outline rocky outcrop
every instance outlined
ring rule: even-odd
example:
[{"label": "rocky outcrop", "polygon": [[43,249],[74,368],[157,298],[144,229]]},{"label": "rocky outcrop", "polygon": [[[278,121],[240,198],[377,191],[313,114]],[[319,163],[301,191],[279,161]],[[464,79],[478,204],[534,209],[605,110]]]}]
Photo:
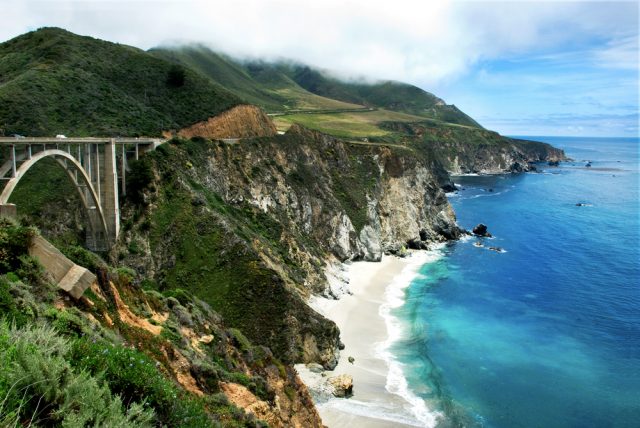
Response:
[{"label": "rocky outcrop", "polygon": [[341,374],[341,375],[329,378],[327,381],[332,390],[332,394],[337,397],[344,398],[351,396],[353,393],[353,379],[351,375],[345,374]]},{"label": "rocky outcrop", "polygon": [[474,235],[478,236],[487,237],[492,237],[491,233],[488,232],[488,230],[487,226],[481,223],[474,227],[472,231]]},{"label": "rocky outcrop", "polygon": [[494,144],[488,145],[466,145],[462,142],[442,144],[436,147],[436,153],[448,170],[454,174],[464,174],[471,173],[484,174],[517,173],[535,171],[534,163],[546,161],[558,161],[566,159],[563,152],[544,143],[532,142],[526,142],[519,140],[505,139]]},{"label": "rocky outcrop", "polygon": [[[380,146],[363,148],[349,145],[335,138],[294,125],[284,137],[254,144],[242,144],[231,148],[218,146],[209,156],[201,179],[232,206],[246,204],[277,219],[283,226],[280,240],[288,243],[290,250],[303,265],[313,262],[309,259],[319,248],[322,259],[330,254],[341,260],[379,260],[384,252],[402,247],[413,239],[421,241],[442,241],[456,237],[455,215],[430,168],[411,152],[404,153]],[[301,246],[305,236],[311,238],[315,249]]]},{"label": "rocky outcrop", "polygon": [[475,173],[482,174],[517,173],[536,170],[533,163],[562,161],[567,159],[563,151],[545,143],[504,137],[495,132],[478,128],[432,125],[421,123],[399,123],[391,122],[384,125],[387,129],[407,134],[409,139],[419,148],[426,151],[430,151],[433,155],[450,173],[457,174]]},{"label": "rocky outcrop", "polygon": [[380,145],[352,145],[329,136],[294,125],[284,136],[243,141],[234,145],[203,140],[174,141],[155,154],[155,191],[144,198],[149,204],[144,217],[130,208],[123,209],[124,216],[138,223],[123,232],[120,259],[143,275],[154,278],[165,287],[185,287],[193,290],[220,311],[226,321],[239,328],[255,343],[271,347],[277,356],[288,362],[317,362],[327,369],[334,368],[340,343],[335,325],[305,305],[303,301],[313,293],[334,295],[323,270],[328,263],[356,259],[379,260],[384,252],[399,252],[411,241],[426,249],[430,243],[456,238],[461,231],[429,159],[414,150],[396,150]]},{"label": "rocky outcrop", "polygon": [[188,127],[182,129],[177,132],[178,137],[190,138],[196,136],[213,139],[229,139],[248,138],[272,136],[277,134],[276,127],[266,114],[258,107],[251,105],[239,105],[228,110],[203,122],[199,122]]}]

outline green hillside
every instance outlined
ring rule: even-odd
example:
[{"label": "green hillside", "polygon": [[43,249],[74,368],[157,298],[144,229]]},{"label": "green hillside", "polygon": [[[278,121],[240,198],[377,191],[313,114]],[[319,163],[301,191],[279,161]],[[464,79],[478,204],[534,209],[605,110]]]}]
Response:
[{"label": "green hillside", "polygon": [[268,63],[256,62],[245,64],[235,60],[223,54],[217,53],[202,45],[191,45],[175,48],[156,48],[149,51],[152,55],[177,63],[195,70],[227,89],[246,102],[257,105],[270,112],[279,112],[293,110],[307,110],[330,109],[337,110],[359,108],[363,106],[348,103],[314,94],[301,87],[278,67]]},{"label": "green hillside", "polygon": [[330,77],[326,72],[304,65],[283,61],[277,62],[259,61],[243,62],[213,51],[203,45],[191,45],[178,47],[151,49],[151,53],[157,56],[194,69],[232,92],[245,101],[258,105],[271,112],[283,112],[294,113],[298,110],[337,110],[346,110],[361,109],[365,113],[370,108],[399,112],[450,123],[476,127],[481,127],[478,123],[454,106],[445,104],[440,98],[415,86],[399,82],[387,81],[379,83],[349,82]]},{"label": "green hillside", "polygon": [[149,53],[161,58],[187,66],[199,72],[234,93],[239,97],[248,102],[269,109],[280,110],[287,100],[275,93],[268,91],[258,82],[253,79],[242,66],[223,54],[217,53],[202,45],[191,45],[174,49],[164,48],[151,49]]},{"label": "green hillside", "polygon": [[427,117],[446,122],[477,127],[481,127],[477,122],[452,105],[447,105],[438,97],[415,86],[404,83],[392,81],[386,81],[378,83],[345,82],[329,76],[321,71],[305,66],[299,66],[291,69],[290,73],[294,81],[307,90],[315,94],[347,102]]},{"label": "green hillside", "polygon": [[34,136],[62,134],[81,135],[159,135],[162,130],[178,128],[206,119],[240,103],[239,98],[210,80],[191,70],[132,47],[76,35],[58,28],[45,28],[17,37],[0,45],[0,127],[6,135],[15,133]]}]

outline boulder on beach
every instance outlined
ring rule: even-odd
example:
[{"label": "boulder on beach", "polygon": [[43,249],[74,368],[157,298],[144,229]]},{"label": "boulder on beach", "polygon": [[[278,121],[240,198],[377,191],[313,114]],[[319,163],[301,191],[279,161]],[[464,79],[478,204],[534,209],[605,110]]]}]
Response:
[{"label": "boulder on beach", "polygon": [[476,226],[472,229],[473,234],[477,236],[489,237],[493,236],[488,232],[487,227],[487,226],[481,223]]},{"label": "boulder on beach", "polygon": [[324,370],[323,366],[317,363],[308,363],[306,366],[311,372],[316,373],[320,373],[324,371]]},{"label": "boulder on beach", "polygon": [[351,375],[343,374],[338,376],[332,377],[327,380],[332,389],[332,394],[337,397],[345,398],[351,396],[353,393],[353,379]]},{"label": "boulder on beach", "polygon": [[407,242],[407,246],[409,249],[420,250],[428,250],[429,248],[426,242],[422,241],[418,239],[412,239],[408,241]]}]

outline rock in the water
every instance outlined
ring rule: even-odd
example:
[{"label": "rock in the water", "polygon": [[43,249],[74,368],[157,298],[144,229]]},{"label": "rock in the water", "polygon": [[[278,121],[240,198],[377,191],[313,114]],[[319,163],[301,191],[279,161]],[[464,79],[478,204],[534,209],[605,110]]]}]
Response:
[{"label": "rock in the water", "polygon": [[500,253],[504,252],[504,249],[500,247],[489,247],[489,250],[495,251]]},{"label": "rock in the water", "polygon": [[479,241],[475,241],[473,245],[477,247],[483,247],[483,243]]},{"label": "rock in the water", "polygon": [[520,173],[526,171],[526,167],[525,167],[519,162],[515,162],[509,167],[509,171],[513,173]]},{"label": "rock in the water", "polygon": [[487,231],[487,226],[481,223],[474,227],[473,230],[473,234],[477,236],[489,237],[493,236]]},{"label": "rock in the water", "polygon": [[556,160],[557,161],[549,161],[548,164],[550,166],[555,166],[555,167],[559,166],[560,162]]},{"label": "rock in the water", "polygon": [[337,397],[350,397],[353,393],[353,379],[351,375],[343,374],[338,376],[329,378],[327,381],[332,389],[332,394]]},{"label": "rock in the water", "polygon": [[444,192],[448,193],[450,192],[454,192],[456,189],[455,185],[452,183],[447,183],[443,185],[442,184],[441,188]]},{"label": "rock in the water", "polygon": [[353,364],[355,360],[354,357],[350,356],[349,355],[348,360],[351,364]]},{"label": "rock in the water", "polygon": [[591,167],[592,166],[591,162],[586,162],[588,163],[584,166],[587,167]]}]

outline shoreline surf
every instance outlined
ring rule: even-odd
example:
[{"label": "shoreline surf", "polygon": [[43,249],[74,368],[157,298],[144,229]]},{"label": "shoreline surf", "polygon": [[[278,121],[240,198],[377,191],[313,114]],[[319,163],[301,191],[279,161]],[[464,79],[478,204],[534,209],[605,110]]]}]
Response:
[{"label": "shoreline surf", "polygon": [[[380,262],[356,262],[345,266],[344,276],[348,284],[344,288],[348,291],[337,300],[313,297],[310,303],[316,310],[336,322],[341,331],[341,337],[346,349],[341,350],[338,364],[334,371],[327,371],[322,374],[314,373],[304,365],[297,365],[296,369],[311,391],[324,424],[331,428],[346,427],[426,427],[435,426],[443,415],[438,411],[429,408],[424,400],[411,391],[403,371],[403,366],[393,354],[392,347],[406,332],[406,325],[393,314],[394,310],[404,304],[405,291],[418,276],[421,267],[440,258],[441,252],[435,249],[428,251],[412,251],[407,258],[384,256]],[[353,396],[349,398],[335,398],[322,391],[321,386],[329,377],[347,374],[353,376]],[[351,356],[353,363],[349,362]]]}]

